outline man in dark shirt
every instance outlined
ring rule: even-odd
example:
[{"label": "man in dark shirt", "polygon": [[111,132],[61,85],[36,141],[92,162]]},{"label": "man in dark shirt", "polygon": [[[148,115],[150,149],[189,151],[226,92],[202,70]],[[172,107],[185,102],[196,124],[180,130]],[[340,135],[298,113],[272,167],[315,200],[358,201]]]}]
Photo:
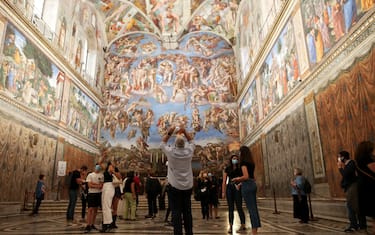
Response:
[{"label": "man in dark shirt", "polygon": [[342,175],[341,186],[346,194],[346,202],[348,217],[350,223],[349,227],[344,230],[346,232],[353,232],[359,229],[366,229],[366,218],[358,214],[357,178],[356,173],[356,166],[354,161],[350,159],[349,153],[346,151],[341,151],[338,155],[338,161],[337,163],[340,174]]},{"label": "man in dark shirt", "polygon": [[153,172],[150,172],[145,184],[145,192],[147,197],[148,205],[148,215],[144,216],[147,218],[154,218],[156,215],[158,211],[157,204],[157,197],[161,192],[161,185],[158,178],[153,177]]},{"label": "man in dark shirt", "polygon": [[68,222],[73,222],[74,218],[74,212],[76,204],[80,186],[85,180],[87,172],[87,166],[82,166],[79,170],[75,170],[71,173],[71,177],[69,187],[69,202],[67,210],[66,217]]}]

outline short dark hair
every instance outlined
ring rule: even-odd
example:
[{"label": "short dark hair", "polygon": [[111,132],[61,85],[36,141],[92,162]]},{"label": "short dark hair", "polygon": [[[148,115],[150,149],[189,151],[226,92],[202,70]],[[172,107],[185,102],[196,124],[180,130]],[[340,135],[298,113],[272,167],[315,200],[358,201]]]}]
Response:
[{"label": "short dark hair", "polygon": [[345,158],[343,159],[349,159],[350,157],[350,156],[349,152],[348,152],[344,150],[342,151],[340,151],[339,154],[341,156]]},{"label": "short dark hair", "polygon": [[44,174],[40,174],[39,176],[39,180],[42,180],[43,179],[45,175]]},{"label": "short dark hair", "polygon": [[87,171],[88,169],[89,168],[85,165],[83,165],[83,167],[82,165],[80,169],[84,171]]}]

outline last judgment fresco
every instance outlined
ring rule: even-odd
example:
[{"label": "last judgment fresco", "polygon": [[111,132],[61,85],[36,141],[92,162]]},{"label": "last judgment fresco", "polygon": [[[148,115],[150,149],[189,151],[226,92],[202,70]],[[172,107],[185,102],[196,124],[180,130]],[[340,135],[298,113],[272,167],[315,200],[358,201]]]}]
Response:
[{"label": "last judgment fresco", "polygon": [[132,157],[145,158],[149,161],[162,156],[158,150],[162,137],[171,125],[182,126],[194,134],[197,147],[196,156],[203,167],[216,166],[224,162],[229,150],[227,146],[237,141],[239,136],[237,105],[235,101],[237,86],[235,79],[236,74],[233,50],[226,40],[215,34],[207,32],[203,33],[198,32],[188,34],[180,40],[179,48],[166,50],[160,43],[156,37],[150,34],[136,33],[119,38],[111,45],[106,59],[105,88],[103,92],[105,100],[105,105],[102,110],[102,124],[101,137],[109,141],[109,145],[130,149]]}]

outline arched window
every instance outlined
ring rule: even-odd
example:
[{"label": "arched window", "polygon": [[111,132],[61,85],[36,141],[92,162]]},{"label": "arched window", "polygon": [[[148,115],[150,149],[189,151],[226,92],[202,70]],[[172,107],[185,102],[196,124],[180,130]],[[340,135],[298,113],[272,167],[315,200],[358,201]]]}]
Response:
[{"label": "arched window", "polygon": [[34,0],[33,11],[33,17],[32,21],[36,26],[44,35],[46,37],[51,40],[54,38],[56,27],[57,18],[58,14],[59,4],[60,1],[50,0]]},{"label": "arched window", "polygon": [[58,37],[58,45],[60,48],[64,48],[66,33],[66,22],[65,17],[64,17],[61,23],[60,29]]},{"label": "arched window", "polygon": [[44,0],[35,0],[34,2],[33,11],[33,15],[39,18],[40,19],[42,19],[43,13],[44,4]]},{"label": "arched window", "polygon": [[81,39],[78,43],[76,52],[75,57],[75,68],[80,70],[81,68],[81,58],[82,44]]}]

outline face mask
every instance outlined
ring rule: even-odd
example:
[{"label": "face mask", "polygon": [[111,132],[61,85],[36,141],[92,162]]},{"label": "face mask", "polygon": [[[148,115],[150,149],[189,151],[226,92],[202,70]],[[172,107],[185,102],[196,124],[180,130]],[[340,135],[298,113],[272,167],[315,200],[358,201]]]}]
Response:
[{"label": "face mask", "polygon": [[96,165],[95,168],[96,171],[100,171],[101,170],[101,166],[100,165]]},{"label": "face mask", "polygon": [[238,160],[236,159],[232,159],[232,164],[238,164]]}]

